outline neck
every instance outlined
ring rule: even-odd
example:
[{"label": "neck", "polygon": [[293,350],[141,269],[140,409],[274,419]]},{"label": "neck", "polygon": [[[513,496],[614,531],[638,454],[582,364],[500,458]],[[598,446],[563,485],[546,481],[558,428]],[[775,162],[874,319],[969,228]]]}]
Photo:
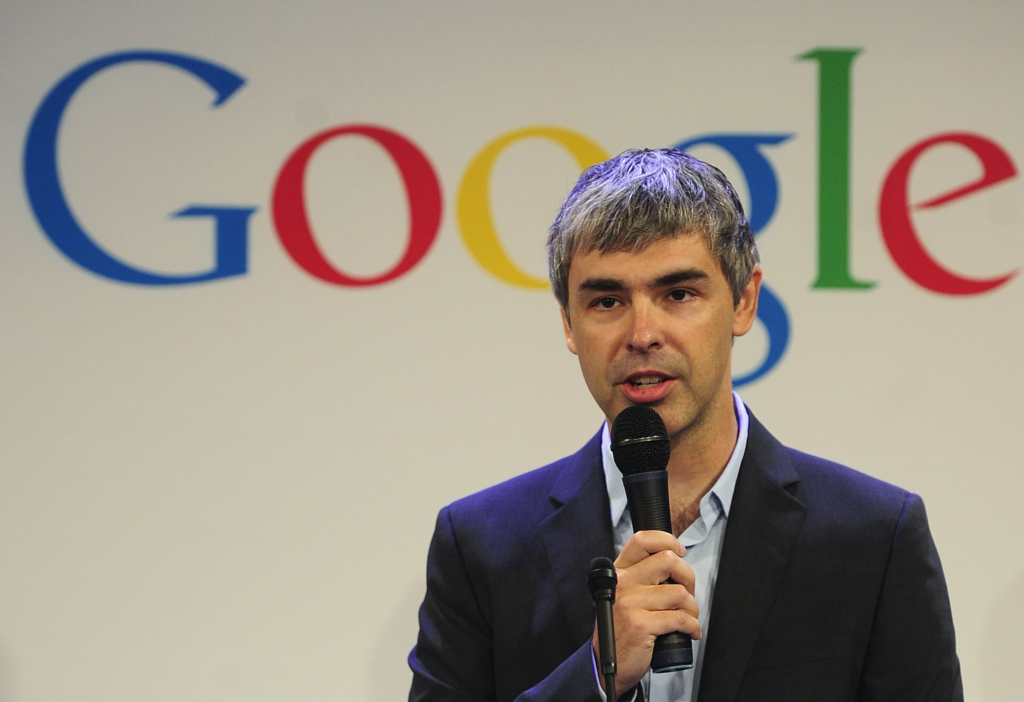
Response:
[{"label": "neck", "polygon": [[731,391],[708,409],[707,416],[695,422],[672,438],[672,451],[668,467],[670,503],[674,531],[677,537],[699,514],[699,502],[721,475],[736,445],[738,427]]}]

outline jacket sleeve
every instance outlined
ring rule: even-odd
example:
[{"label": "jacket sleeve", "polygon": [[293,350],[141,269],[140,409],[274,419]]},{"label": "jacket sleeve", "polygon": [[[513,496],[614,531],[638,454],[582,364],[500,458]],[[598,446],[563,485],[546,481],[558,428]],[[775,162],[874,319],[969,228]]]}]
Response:
[{"label": "jacket sleeve", "polygon": [[[515,699],[519,702],[600,702],[601,698],[594,675],[589,642],[576,651],[538,684],[525,691],[502,689],[496,680],[492,624],[493,618],[473,586],[474,581],[461,552],[451,519],[450,509],[446,507],[439,514],[428,555],[426,595],[419,613],[419,633],[416,645],[409,656],[409,665],[414,673],[409,702],[486,702]],[[530,650],[522,650],[522,656],[530,656]]]},{"label": "jacket sleeve", "polygon": [[906,499],[894,533],[889,559],[876,610],[862,677],[861,698],[864,702],[963,702],[963,691],[948,593],[938,554],[931,536],[923,503],[917,495],[909,494]]}]

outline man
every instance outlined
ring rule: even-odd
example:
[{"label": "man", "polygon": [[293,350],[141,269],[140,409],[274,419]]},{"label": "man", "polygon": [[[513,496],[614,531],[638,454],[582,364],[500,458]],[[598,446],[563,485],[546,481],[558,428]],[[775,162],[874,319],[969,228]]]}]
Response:
[{"label": "man", "polygon": [[[731,389],[731,343],[754,324],[762,275],[754,240],[736,193],[719,170],[678,151],[630,151],[585,171],[552,225],[548,244],[551,281],[561,309],[568,350],[577,355],[588,388],[610,423],[627,405],[651,405],[665,421],[672,449],[668,472],[673,534],[632,531],[621,480],[609,447],[608,424],[576,454],[450,505],[440,512],[428,559],[427,593],[420,611],[420,637],[409,659],[414,675],[410,700],[604,700],[586,573],[592,557],[617,555],[616,630],[619,690],[625,699],[726,701],[963,700],[948,594],[920,498],[846,468],[784,447],[753,417]],[[648,671],[654,639],[674,630],[694,637],[694,669],[657,675]]]}]

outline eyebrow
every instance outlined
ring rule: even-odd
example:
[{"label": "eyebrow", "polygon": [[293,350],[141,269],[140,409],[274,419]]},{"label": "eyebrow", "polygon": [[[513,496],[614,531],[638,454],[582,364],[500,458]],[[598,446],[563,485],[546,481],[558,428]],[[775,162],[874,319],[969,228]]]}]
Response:
[{"label": "eyebrow", "polygon": [[669,273],[658,278],[654,282],[654,287],[664,287],[697,280],[707,279],[711,276],[705,271],[698,268],[688,268]]},{"label": "eyebrow", "polygon": [[625,285],[619,280],[612,278],[590,278],[579,284],[579,290],[584,291],[612,292],[624,289]]},{"label": "eyebrow", "polygon": [[[710,277],[706,271],[698,268],[687,268],[671,272],[654,279],[652,287],[664,287],[699,280],[706,279]],[[581,283],[578,289],[582,291],[613,292],[624,290],[626,286],[621,280],[614,278],[589,278]]]}]

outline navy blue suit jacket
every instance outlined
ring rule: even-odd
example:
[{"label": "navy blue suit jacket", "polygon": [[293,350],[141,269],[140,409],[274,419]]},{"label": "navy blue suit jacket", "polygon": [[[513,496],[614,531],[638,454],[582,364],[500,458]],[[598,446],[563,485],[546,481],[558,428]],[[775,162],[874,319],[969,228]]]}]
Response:
[{"label": "navy blue suit jacket", "polygon": [[[946,585],[920,497],[844,467],[782,446],[751,414],[748,443],[738,478],[726,531],[707,635],[699,694],[699,702],[891,700],[897,702],[962,700],[963,694]],[[590,560],[599,555],[614,557],[609,504],[604,482],[599,433],[576,454],[449,505],[440,512],[428,557],[427,591],[420,613],[420,634],[409,661],[414,673],[410,701],[598,700],[590,650],[595,614],[586,582]]]}]

